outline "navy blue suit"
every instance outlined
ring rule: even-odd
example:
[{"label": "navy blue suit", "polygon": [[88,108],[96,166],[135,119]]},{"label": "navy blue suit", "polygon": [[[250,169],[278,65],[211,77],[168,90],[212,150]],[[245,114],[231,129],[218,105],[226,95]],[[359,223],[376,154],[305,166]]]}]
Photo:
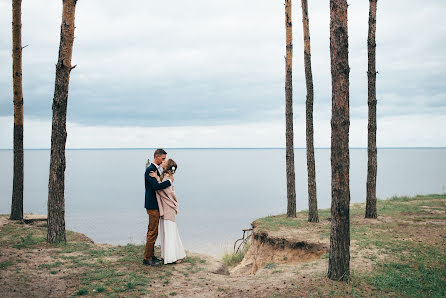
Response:
[{"label": "navy blue suit", "polygon": [[158,190],[164,189],[170,186],[171,184],[169,180],[167,180],[161,183],[158,183],[157,179],[152,177],[150,177],[149,173],[152,172],[156,172],[159,177],[160,175],[157,168],[152,162],[149,167],[146,169],[144,177],[145,177],[145,208],[151,210],[157,210],[159,209],[158,204],[156,197],[155,191]]}]

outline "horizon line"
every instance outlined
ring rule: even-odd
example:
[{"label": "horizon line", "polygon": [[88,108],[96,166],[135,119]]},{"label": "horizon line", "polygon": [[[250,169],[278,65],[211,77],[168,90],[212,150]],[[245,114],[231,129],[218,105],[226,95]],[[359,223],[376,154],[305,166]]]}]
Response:
[{"label": "horizon line", "polygon": [[[287,149],[284,147],[164,147],[164,149],[183,150],[213,150],[217,149],[222,150],[251,150],[258,149],[267,150],[272,150]],[[79,148],[67,148],[64,150],[155,150],[159,147],[97,147],[81,147]],[[377,149],[446,149],[446,146],[384,146],[382,147],[377,147]],[[52,148],[24,148],[24,150],[49,150]],[[314,149],[330,150],[332,147],[315,147]],[[368,147],[349,147],[349,149],[368,149]],[[0,148],[1,151],[13,151],[13,148]],[[298,150],[306,149],[306,147],[293,147]]]}]

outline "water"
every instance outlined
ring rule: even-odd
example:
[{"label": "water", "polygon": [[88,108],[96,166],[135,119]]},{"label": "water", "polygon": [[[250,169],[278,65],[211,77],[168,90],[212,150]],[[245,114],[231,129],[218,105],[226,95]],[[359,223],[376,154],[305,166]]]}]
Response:
[{"label": "water", "polygon": [[[250,223],[256,218],[286,212],[285,149],[169,149],[168,156],[176,160],[179,166],[175,179],[175,186],[180,206],[177,221],[184,246],[188,250],[220,256],[225,250],[229,252],[235,240],[241,236],[241,229],[250,227]],[[113,244],[144,243],[148,220],[144,207],[144,186],[143,175],[147,158],[153,156],[153,149],[121,150],[68,150],[66,173],[66,219],[67,229],[84,233],[96,242]],[[383,199],[395,195],[413,195],[445,192],[446,178],[446,149],[378,149],[377,197]],[[47,214],[47,194],[50,150],[25,150],[24,213]],[[350,185],[352,202],[365,202],[367,155],[367,149],[350,149]],[[315,149],[318,208],[330,208],[330,149]],[[9,150],[0,150],[0,214],[10,213],[12,186],[13,152]],[[297,210],[307,209],[306,149],[295,149]]]}]

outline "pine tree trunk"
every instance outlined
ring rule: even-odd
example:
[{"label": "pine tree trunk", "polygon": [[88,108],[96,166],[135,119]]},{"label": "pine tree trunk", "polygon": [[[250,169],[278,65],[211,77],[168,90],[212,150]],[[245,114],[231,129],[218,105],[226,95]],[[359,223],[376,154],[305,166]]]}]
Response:
[{"label": "pine tree trunk", "polygon": [[306,83],[307,94],[306,101],[306,133],[307,155],[308,188],[308,197],[309,209],[308,222],[319,222],[318,214],[315,169],[314,144],[313,115],[313,97],[314,99],[313,82],[311,64],[311,56],[310,37],[309,26],[308,5],[307,0],[301,0],[302,8],[302,16],[304,39],[304,59]]},{"label": "pine tree trunk", "polygon": [[294,136],[293,131],[293,118],[292,95],[292,36],[291,4],[291,0],[285,0],[285,14],[286,36],[286,66],[285,89],[285,95],[286,105],[285,109],[286,127],[286,164],[287,186],[287,217],[296,217],[296,203],[295,180],[294,155],[294,149],[293,140]]},{"label": "pine tree trunk", "polygon": [[367,183],[367,192],[365,218],[377,218],[376,197],[376,187],[377,165],[376,131],[377,130],[376,115],[376,107],[377,103],[376,96],[376,60],[375,56],[376,44],[375,40],[376,26],[376,18],[377,0],[370,0],[368,40],[367,45],[368,43],[368,160]]},{"label": "pine tree trunk", "polygon": [[69,83],[74,35],[75,8],[77,0],[63,0],[63,8],[59,54],[58,62],[56,68],[55,90],[52,109],[53,110],[51,144],[51,151],[49,181],[48,206],[48,226],[47,241],[51,243],[66,241],[65,226],[65,204],[64,197],[65,159],[65,147],[67,134],[66,129],[66,122],[67,106]]},{"label": "pine tree trunk", "polygon": [[23,194],[24,172],[23,130],[23,103],[22,80],[22,54],[21,31],[21,0],[12,0],[12,19],[12,27],[13,51],[12,55],[13,59],[13,81],[14,103],[14,153],[13,186],[11,212],[10,220],[23,220]]},{"label": "pine tree trunk", "polygon": [[350,123],[349,116],[349,77],[348,48],[347,0],[330,0],[330,46],[332,85],[331,154],[332,181],[331,192],[332,197],[331,208],[331,224],[330,247],[328,277],[333,280],[347,280],[349,276],[350,250],[350,235],[349,212],[350,195],[349,184],[349,127]]}]

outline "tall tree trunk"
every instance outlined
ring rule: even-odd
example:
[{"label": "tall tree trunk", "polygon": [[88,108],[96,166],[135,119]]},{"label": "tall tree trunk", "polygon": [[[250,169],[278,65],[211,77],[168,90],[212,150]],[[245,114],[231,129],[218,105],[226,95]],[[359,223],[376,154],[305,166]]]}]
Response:
[{"label": "tall tree trunk", "polygon": [[21,0],[13,0],[12,3],[12,31],[13,47],[12,51],[13,63],[13,76],[14,108],[14,153],[13,186],[11,211],[10,220],[23,220],[23,192],[24,170],[23,132],[23,103],[22,80],[22,54],[21,31]]},{"label": "tall tree trunk", "polygon": [[58,61],[56,68],[55,90],[52,109],[53,110],[51,144],[51,153],[49,179],[48,206],[48,226],[47,241],[51,243],[66,241],[65,226],[65,204],[64,197],[65,159],[65,147],[67,134],[66,129],[66,121],[69,81],[71,69],[71,61],[74,36],[75,8],[77,0],[63,0],[63,8],[60,43]]},{"label": "tall tree trunk", "polygon": [[350,249],[350,234],[349,211],[350,196],[349,181],[349,85],[348,40],[347,9],[347,0],[330,0],[330,45],[331,67],[332,85],[331,154],[332,183],[331,188],[332,201],[331,204],[331,224],[330,247],[328,277],[334,280],[347,280],[349,277]]},{"label": "tall tree trunk", "polygon": [[285,97],[286,105],[285,109],[286,127],[286,164],[287,186],[287,217],[296,217],[296,203],[295,180],[294,155],[294,149],[293,140],[294,136],[293,131],[293,118],[292,95],[292,54],[293,50],[292,39],[292,30],[291,7],[291,0],[285,0],[285,14],[286,36],[286,65],[285,88]]},{"label": "tall tree trunk", "polygon": [[307,0],[301,0],[302,10],[302,16],[304,39],[304,57],[305,71],[307,95],[306,100],[306,133],[307,155],[308,188],[308,197],[309,209],[308,222],[319,222],[318,214],[315,169],[314,147],[313,112],[313,97],[314,99],[313,82],[311,64],[311,56],[310,37],[309,26],[308,5]]},{"label": "tall tree trunk", "polygon": [[365,218],[377,218],[376,197],[376,187],[377,165],[376,131],[377,130],[376,115],[376,107],[377,103],[376,96],[376,60],[375,56],[376,44],[375,40],[376,26],[376,18],[377,0],[370,0],[369,17],[368,42],[367,41],[368,49],[368,160],[367,183],[367,192]]}]

